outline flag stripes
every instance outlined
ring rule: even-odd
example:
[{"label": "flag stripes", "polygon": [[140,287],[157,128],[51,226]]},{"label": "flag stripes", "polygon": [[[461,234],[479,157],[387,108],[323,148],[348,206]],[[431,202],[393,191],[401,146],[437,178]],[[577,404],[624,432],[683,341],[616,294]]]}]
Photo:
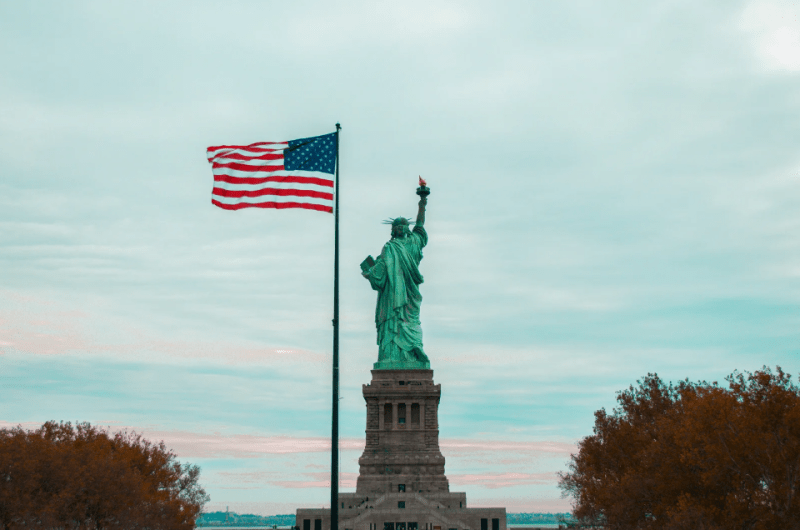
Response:
[{"label": "flag stripes", "polygon": [[[212,204],[224,209],[235,210],[246,208],[299,208],[333,212],[333,175],[328,173],[332,155],[330,135],[287,142],[260,142],[248,145],[225,145],[208,147],[207,158],[212,167],[214,182],[212,193]],[[293,152],[293,159],[286,161],[285,152]],[[294,168],[286,169],[290,161]],[[297,169],[298,165],[309,169]]]},{"label": "flag stripes", "polygon": [[332,187],[331,180],[314,177],[290,176],[253,177],[240,177],[228,175],[215,175],[215,183],[220,184],[220,183],[241,184],[263,184],[269,182],[293,182],[299,184],[315,184],[319,186],[323,186]]},{"label": "flag stripes", "polygon": [[260,201],[251,203],[246,201],[240,201],[233,203],[224,203],[212,198],[212,204],[221,208],[229,210],[237,210],[251,207],[280,209],[289,208],[298,208],[322,211],[331,213],[332,207],[322,204],[317,204],[309,202],[300,202],[288,201],[284,202],[274,201]]}]

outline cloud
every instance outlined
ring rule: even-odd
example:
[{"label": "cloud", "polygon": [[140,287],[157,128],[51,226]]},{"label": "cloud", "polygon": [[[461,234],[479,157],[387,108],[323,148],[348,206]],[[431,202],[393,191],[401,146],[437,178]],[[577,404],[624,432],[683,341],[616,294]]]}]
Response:
[{"label": "cloud", "polygon": [[[307,477],[312,480],[291,480],[273,481],[270,483],[276,486],[294,489],[313,488],[330,488],[330,472],[322,472],[318,473],[303,473],[295,476],[300,477]],[[340,475],[340,488],[355,488],[357,484],[358,473],[342,473]]]},{"label": "cloud", "polygon": [[552,484],[556,482],[557,478],[555,473],[533,473],[508,472],[504,473],[468,474],[448,475],[448,480],[453,487],[460,487],[466,485],[477,485],[489,489],[496,489],[537,484]]},{"label": "cloud", "polygon": [[766,69],[790,72],[800,71],[800,8],[796,2],[765,0],[759,0],[749,3],[742,12],[740,18],[740,27],[750,35],[757,55]]},{"label": "cloud", "polygon": [[[174,430],[170,431],[148,429],[142,433],[147,439],[162,440],[182,458],[256,458],[272,455],[281,455],[330,452],[331,438],[319,437],[266,436],[261,435],[227,434],[217,432],[201,433]],[[453,455],[457,459],[469,456],[476,457],[490,464],[502,459],[503,455],[512,454],[519,456],[545,455],[568,457],[577,447],[573,444],[550,441],[530,441],[449,439],[440,439],[440,447],[444,453]],[[364,449],[365,440],[361,438],[339,438],[339,449],[343,452],[354,452],[360,455]],[[114,430],[122,430],[123,426],[114,426]],[[0,426],[12,425],[6,422],[0,422]],[[34,425],[29,422],[25,425]]]},{"label": "cloud", "polygon": [[76,304],[62,301],[57,298],[44,297],[5,289],[0,293],[0,335],[0,354],[14,352],[38,355],[68,355],[115,356],[121,359],[178,360],[222,360],[229,364],[326,364],[327,356],[301,349],[285,346],[269,347],[249,345],[238,341],[195,340],[166,337],[133,323],[129,320],[101,313],[90,301],[81,309],[75,309]]},{"label": "cloud", "polygon": [[[180,455],[187,458],[257,458],[269,455],[276,455],[330,452],[331,442],[330,438],[314,437],[292,437],[284,436],[228,435],[217,433],[202,434],[183,431],[152,431],[147,435],[164,440]],[[363,451],[365,440],[351,439],[340,439],[340,451]]]},{"label": "cloud", "polygon": [[494,453],[498,455],[512,454],[519,455],[533,455],[546,454],[568,456],[577,449],[575,445],[561,442],[533,441],[529,442],[494,440],[464,440],[442,439],[440,443],[441,450],[458,455]]},{"label": "cloud", "polygon": [[454,2],[432,4],[421,1],[398,3],[386,1],[381,1],[368,4],[346,3],[338,5],[335,9],[316,9],[306,17],[291,20],[285,30],[296,46],[319,54],[319,49],[346,48],[364,43],[374,46],[402,45],[413,49],[420,46],[420,42],[438,42],[454,33],[464,33],[473,26],[478,15],[462,4]]}]

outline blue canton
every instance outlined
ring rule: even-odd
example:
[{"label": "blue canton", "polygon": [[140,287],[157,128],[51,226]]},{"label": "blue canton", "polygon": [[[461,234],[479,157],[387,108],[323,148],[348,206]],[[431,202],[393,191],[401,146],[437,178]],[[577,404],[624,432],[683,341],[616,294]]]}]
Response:
[{"label": "blue canton", "polygon": [[290,171],[294,170],[315,171],[334,174],[336,157],[336,132],[325,135],[288,141],[289,147],[284,150],[284,164],[285,170]]}]

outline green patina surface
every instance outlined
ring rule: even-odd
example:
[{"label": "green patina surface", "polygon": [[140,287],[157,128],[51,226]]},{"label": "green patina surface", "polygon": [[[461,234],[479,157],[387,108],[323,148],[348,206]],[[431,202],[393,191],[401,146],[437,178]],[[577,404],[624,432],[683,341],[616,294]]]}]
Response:
[{"label": "green patina surface", "polygon": [[[392,238],[384,247],[374,265],[363,272],[363,276],[368,279],[372,288],[378,292],[375,319],[377,331],[377,343],[379,347],[378,362],[374,363],[374,369],[430,369],[430,362],[423,349],[421,324],[419,317],[422,298],[418,287],[424,280],[419,270],[419,264],[422,258],[422,249],[427,243],[428,235],[419,221],[425,218],[420,216],[413,231],[409,230],[407,220],[399,218],[393,222]],[[424,208],[424,201],[420,206],[422,212]]]}]

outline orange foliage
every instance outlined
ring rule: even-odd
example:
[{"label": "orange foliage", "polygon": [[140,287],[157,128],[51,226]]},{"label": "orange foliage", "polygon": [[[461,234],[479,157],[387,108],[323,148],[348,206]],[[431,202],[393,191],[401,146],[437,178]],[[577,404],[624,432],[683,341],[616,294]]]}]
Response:
[{"label": "orange foliage", "polygon": [[736,372],[726,378],[729,388],[721,388],[715,383],[681,381],[677,386],[665,386],[655,373],[617,396],[618,406],[609,416],[603,408],[595,413],[594,434],[580,441],[578,455],[572,455],[568,473],[560,473],[559,486],[565,495],[575,498],[574,517],[587,526],[593,524],[609,529],[715,529],[782,530],[800,529],[800,390],[778,366],[776,374],[766,367],[746,377]]},{"label": "orange foliage", "polygon": [[208,497],[198,483],[199,467],[176,462],[174,454],[166,449],[163,442],[156,445],[131,432],[111,433],[85,423],[77,424],[48,422],[35,431],[26,431],[19,427],[0,430],[0,530],[28,527],[76,529],[131,529],[135,528],[189,530],[194,528],[195,521]]}]

